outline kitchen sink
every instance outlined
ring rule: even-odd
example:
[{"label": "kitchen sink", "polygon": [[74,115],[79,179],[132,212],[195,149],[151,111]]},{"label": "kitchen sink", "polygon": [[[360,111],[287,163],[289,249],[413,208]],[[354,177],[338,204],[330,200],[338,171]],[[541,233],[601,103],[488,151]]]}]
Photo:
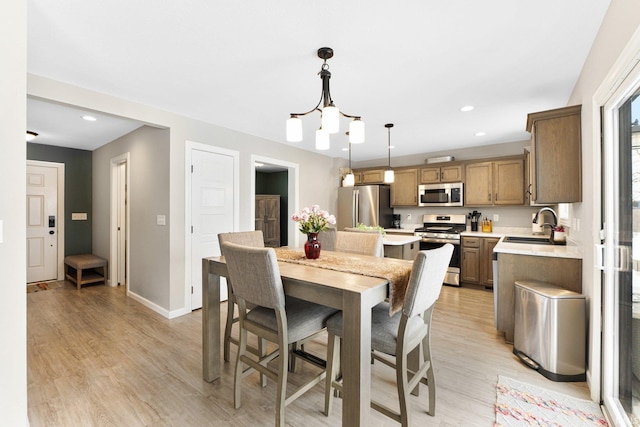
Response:
[{"label": "kitchen sink", "polygon": [[503,241],[507,243],[518,243],[531,244],[550,245],[553,243],[547,238],[532,237],[520,236],[506,236]]}]

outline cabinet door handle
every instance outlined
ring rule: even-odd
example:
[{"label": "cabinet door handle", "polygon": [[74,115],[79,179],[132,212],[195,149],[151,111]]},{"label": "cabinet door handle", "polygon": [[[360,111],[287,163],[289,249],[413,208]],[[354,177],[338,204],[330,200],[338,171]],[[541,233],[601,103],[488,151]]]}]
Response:
[{"label": "cabinet door handle", "polygon": [[498,193],[496,193],[495,200],[497,203],[498,199]]},{"label": "cabinet door handle", "polygon": [[488,193],[488,201],[491,201],[491,193]]}]

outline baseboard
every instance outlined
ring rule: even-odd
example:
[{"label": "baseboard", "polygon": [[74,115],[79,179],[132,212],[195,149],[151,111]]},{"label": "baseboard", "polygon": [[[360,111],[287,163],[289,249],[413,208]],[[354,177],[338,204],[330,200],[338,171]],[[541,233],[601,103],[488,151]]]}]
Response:
[{"label": "baseboard", "polygon": [[162,307],[153,302],[152,302],[145,298],[133,292],[129,291],[128,296],[145,306],[156,312],[166,318],[170,318],[170,312]]}]

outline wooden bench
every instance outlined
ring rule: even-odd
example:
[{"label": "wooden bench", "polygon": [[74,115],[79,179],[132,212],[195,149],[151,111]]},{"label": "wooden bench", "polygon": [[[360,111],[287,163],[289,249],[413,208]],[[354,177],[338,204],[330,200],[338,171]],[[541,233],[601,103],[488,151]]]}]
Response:
[{"label": "wooden bench", "polygon": [[67,279],[75,283],[79,290],[82,285],[91,283],[104,282],[106,285],[107,271],[107,260],[98,256],[91,254],[83,254],[79,255],[74,255],[66,256],[64,260],[65,268],[65,275]]}]

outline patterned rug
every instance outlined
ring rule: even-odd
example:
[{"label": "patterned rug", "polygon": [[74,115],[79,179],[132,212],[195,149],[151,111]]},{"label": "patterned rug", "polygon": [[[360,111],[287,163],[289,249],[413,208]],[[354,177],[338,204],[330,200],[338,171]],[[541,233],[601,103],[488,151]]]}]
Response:
[{"label": "patterned rug", "polygon": [[602,414],[601,410],[598,404],[589,400],[580,399],[521,382],[504,376],[500,376],[496,386],[497,398],[495,405],[496,420],[494,427],[539,426],[568,427],[589,426],[604,426],[608,425]]},{"label": "patterned rug", "polygon": [[27,293],[43,291],[62,287],[64,282],[62,281],[54,281],[52,282],[44,282],[29,284],[27,284]]}]

